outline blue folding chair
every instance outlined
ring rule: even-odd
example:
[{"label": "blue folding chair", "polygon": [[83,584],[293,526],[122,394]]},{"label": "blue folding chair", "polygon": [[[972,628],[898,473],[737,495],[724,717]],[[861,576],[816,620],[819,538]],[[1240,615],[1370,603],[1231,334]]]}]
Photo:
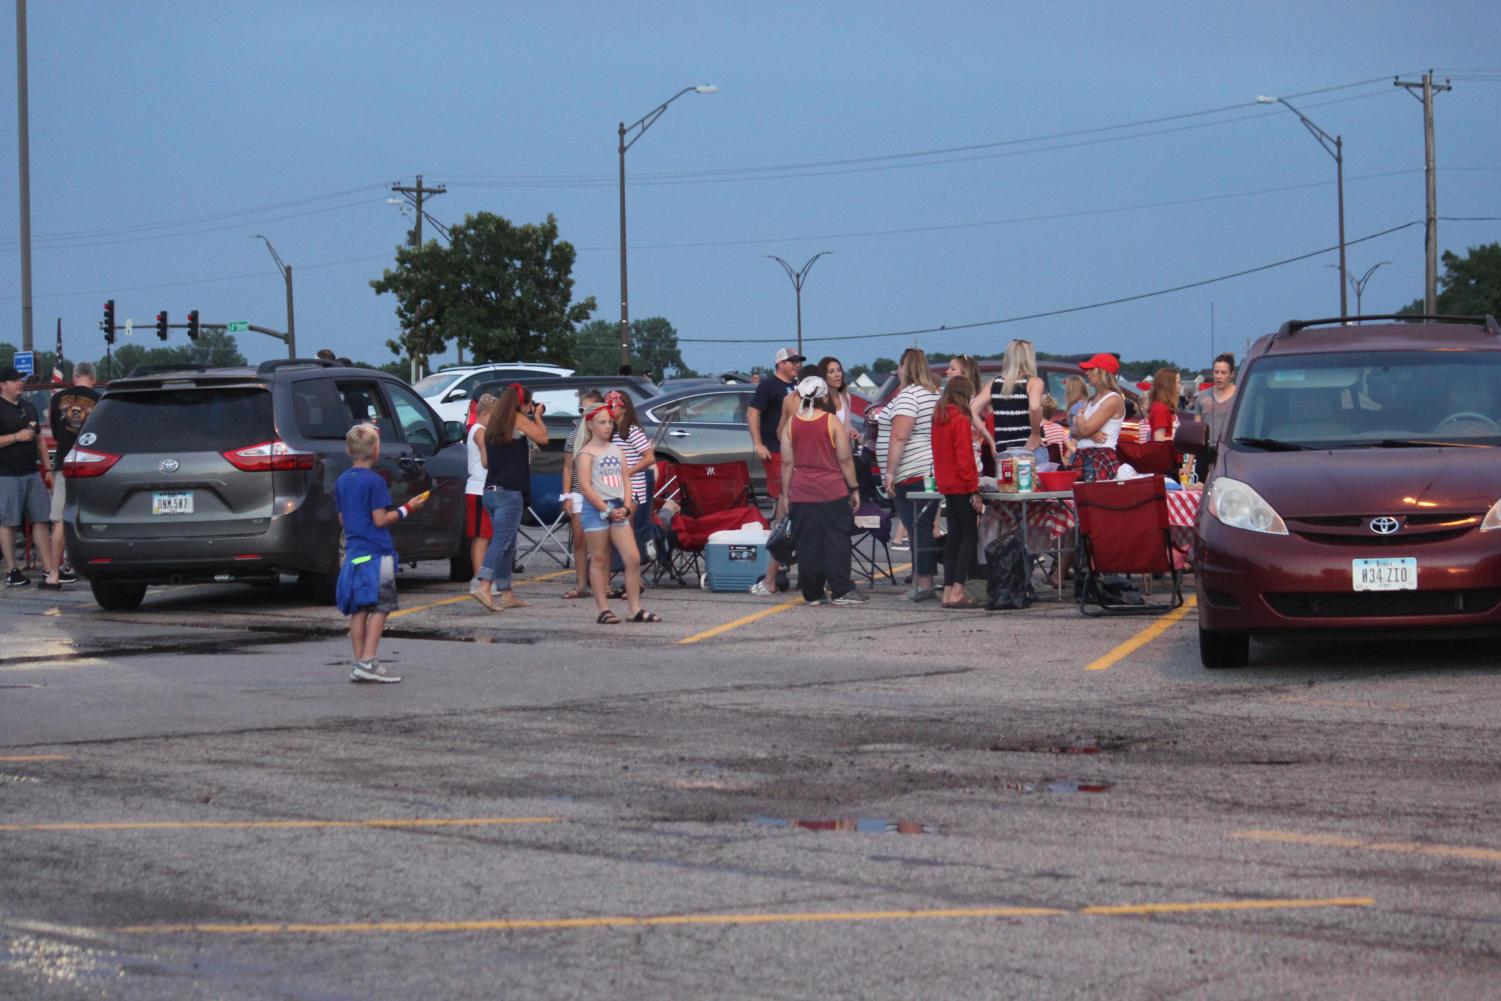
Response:
[{"label": "blue folding chair", "polygon": [[520,527],[515,561],[518,568],[524,568],[525,562],[535,554],[546,556],[565,570],[572,566],[571,528],[567,512],[561,500],[563,454],[559,452],[536,451],[532,453],[529,490]]}]

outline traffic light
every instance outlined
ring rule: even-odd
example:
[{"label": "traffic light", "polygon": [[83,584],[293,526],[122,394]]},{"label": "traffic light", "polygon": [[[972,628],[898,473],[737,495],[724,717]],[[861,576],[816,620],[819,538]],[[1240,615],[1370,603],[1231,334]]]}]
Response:
[{"label": "traffic light", "polygon": [[115,301],[111,299],[105,302],[103,308],[103,326],[105,339],[108,344],[115,344]]},{"label": "traffic light", "polygon": [[190,339],[196,341],[198,338],[201,330],[198,310],[194,309],[188,313],[187,325],[187,334]]},{"label": "traffic light", "polygon": [[157,313],[156,322],[157,336],[163,341],[168,340],[168,331],[169,323],[168,312],[164,310]]}]

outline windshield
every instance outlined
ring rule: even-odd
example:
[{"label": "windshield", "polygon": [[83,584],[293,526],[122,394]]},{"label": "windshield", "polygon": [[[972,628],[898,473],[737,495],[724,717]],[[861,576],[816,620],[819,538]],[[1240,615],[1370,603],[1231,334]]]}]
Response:
[{"label": "windshield", "polygon": [[438,372],[423,378],[412,386],[420,396],[426,398],[437,396],[467,373]]},{"label": "windshield", "polygon": [[1231,437],[1246,448],[1298,446],[1309,448],[1399,447],[1412,444],[1499,445],[1501,436],[1501,352],[1425,351],[1286,356],[1263,358],[1250,367],[1241,384]]}]

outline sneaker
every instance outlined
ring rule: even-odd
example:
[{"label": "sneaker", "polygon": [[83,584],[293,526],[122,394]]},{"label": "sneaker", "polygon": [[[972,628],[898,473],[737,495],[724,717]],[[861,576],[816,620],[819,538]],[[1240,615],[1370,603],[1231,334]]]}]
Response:
[{"label": "sneaker", "polygon": [[749,589],[749,594],[760,596],[774,596],[779,592],[772,592],[766,588],[764,577],[756,581]]},{"label": "sneaker", "polygon": [[38,583],[38,587],[42,589],[57,591],[61,591],[63,588],[63,584],[61,581],[55,582],[50,582],[44,579],[44,580]]},{"label": "sneaker", "polygon": [[351,672],[351,681],[360,682],[397,683],[402,680],[400,676],[388,674],[385,668],[376,661],[356,661]]},{"label": "sneaker", "polygon": [[910,551],[910,543],[904,540],[904,541],[891,543],[888,548],[894,551]]},{"label": "sneaker", "polygon": [[838,606],[856,606],[868,603],[869,598],[855,590],[853,590],[840,596],[833,598],[831,604]]},{"label": "sneaker", "polygon": [[935,591],[931,588],[920,589],[915,587],[903,594],[901,600],[916,603],[935,599]]},{"label": "sneaker", "polygon": [[74,571],[65,565],[59,572],[59,581],[65,584],[72,583],[76,583],[79,579]]},{"label": "sneaker", "polygon": [[18,569],[13,569],[6,575],[5,582],[5,586],[10,587],[15,587],[26,586],[31,583],[30,579]]}]

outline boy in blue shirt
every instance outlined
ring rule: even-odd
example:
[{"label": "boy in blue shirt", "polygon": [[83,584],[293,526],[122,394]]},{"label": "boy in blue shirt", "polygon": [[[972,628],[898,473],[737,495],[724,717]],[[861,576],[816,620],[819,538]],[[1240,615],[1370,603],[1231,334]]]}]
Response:
[{"label": "boy in blue shirt", "polygon": [[337,599],[339,610],[350,617],[350,634],[355,658],[350,677],[353,682],[399,683],[401,677],[388,674],[375,657],[387,615],[398,608],[395,580],[396,549],[386,528],[424,506],[428,497],[425,492],[394,509],[387,485],[374,468],[380,457],[379,431],[371,424],[359,424],[346,434],[346,449],[353,462],[352,468],[340,475],[335,484],[335,497],[346,540],[346,557],[338,578]]}]

